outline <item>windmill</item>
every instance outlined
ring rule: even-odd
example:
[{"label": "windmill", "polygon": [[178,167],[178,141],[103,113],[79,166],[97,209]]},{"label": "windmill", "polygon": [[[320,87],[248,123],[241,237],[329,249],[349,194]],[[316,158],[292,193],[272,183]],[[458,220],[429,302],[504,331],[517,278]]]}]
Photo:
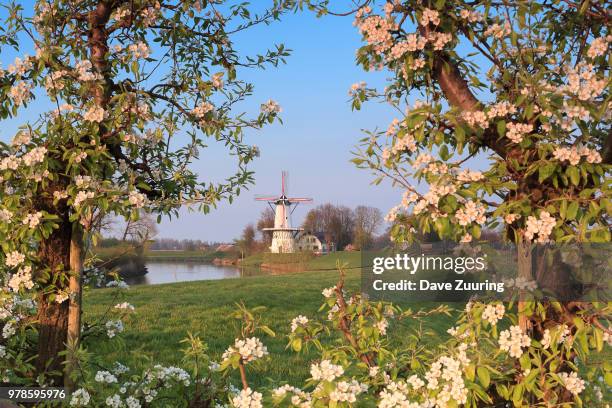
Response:
[{"label": "windmill", "polygon": [[290,219],[292,214],[300,203],[308,203],[312,202],[312,198],[293,198],[287,197],[287,183],[288,175],[286,171],[282,171],[281,194],[278,196],[257,196],[254,200],[261,201],[266,201],[275,213],[274,227],[270,228],[264,228],[264,231],[272,231],[272,242],[270,249],[272,253],[294,253],[296,248],[295,241],[297,235],[304,229],[292,227]]}]

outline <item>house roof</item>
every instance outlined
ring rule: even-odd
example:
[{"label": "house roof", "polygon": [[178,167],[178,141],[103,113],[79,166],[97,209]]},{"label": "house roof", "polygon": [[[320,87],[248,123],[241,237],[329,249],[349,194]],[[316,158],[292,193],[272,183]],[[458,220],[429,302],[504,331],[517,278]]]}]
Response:
[{"label": "house roof", "polygon": [[322,232],[313,232],[315,233],[308,231],[304,232],[303,236],[306,235],[312,235],[316,237],[322,243],[326,243],[325,236],[326,235]]}]

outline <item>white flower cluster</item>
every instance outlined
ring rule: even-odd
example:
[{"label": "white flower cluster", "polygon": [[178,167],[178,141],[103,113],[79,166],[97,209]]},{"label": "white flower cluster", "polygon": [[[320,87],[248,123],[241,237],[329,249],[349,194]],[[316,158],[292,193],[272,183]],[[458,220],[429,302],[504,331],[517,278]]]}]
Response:
[{"label": "white flower cluster", "polygon": [[14,274],[10,278],[8,282],[8,286],[13,292],[18,292],[22,286],[26,289],[32,289],[34,285],[31,272],[32,268],[28,265],[21,268]]},{"label": "white flower cluster", "polygon": [[487,305],[484,310],[482,316],[483,319],[488,321],[492,325],[496,325],[498,321],[503,318],[505,312],[505,308],[503,304],[499,303],[495,305]]},{"label": "white flower cluster", "polygon": [[504,216],[504,222],[507,224],[511,224],[513,223],[521,217],[521,215],[519,214],[511,213]]},{"label": "white flower cluster", "polygon": [[7,223],[11,221],[13,214],[9,210],[5,209],[0,209],[0,221],[4,222],[8,222]]},{"label": "white flower cluster", "polygon": [[140,193],[136,191],[130,191],[128,196],[128,200],[130,204],[136,208],[141,208],[145,206],[147,202],[147,196],[142,193]]},{"label": "white flower cluster", "polygon": [[127,408],[141,408],[141,405],[139,400],[132,396],[130,396],[125,400]]},{"label": "white flower cluster", "polygon": [[207,102],[202,102],[192,110],[192,114],[199,119],[203,119],[206,114],[214,109],[214,107],[211,103]]},{"label": "white flower cluster", "polygon": [[361,90],[365,90],[366,88],[366,82],[362,81],[357,83],[352,84],[350,88],[348,93],[350,96],[354,96],[358,94]]},{"label": "white flower cluster", "polygon": [[78,388],[80,389],[75,390],[72,394],[70,402],[70,406],[81,407],[86,406],[89,404],[90,400],[90,395],[87,390],[83,388]]},{"label": "white flower cluster", "polygon": [[103,77],[100,74],[91,72],[92,67],[92,63],[88,60],[82,60],[77,63],[75,67],[76,72],[79,80],[84,82],[91,81],[99,80]]},{"label": "white flower cluster", "polygon": [[430,23],[431,23],[436,26],[440,24],[440,20],[438,11],[427,8],[426,8],[422,11],[422,15],[419,21],[419,22],[422,26],[426,26]]},{"label": "white flower cluster", "polygon": [[25,54],[23,60],[18,57],[15,58],[13,64],[9,65],[7,70],[9,74],[15,75],[16,77],[20,78],[26,74],[27,72],[31,70],[33,66],[34,58]]},{"label": "white flower cluster", "polygon": [[17,251],[11,251],[10,253],[6,254],[5,264],[10,268],[11,267],[15,267],[19,265],[25,261],[25,255]]},{"label": "white flower cluster", "polygon": [[96,194],[92,191],[79,191],[74,199],[73,204],[74,207],[77,208],[81,206],[83,202],[94,198]]},{"label": "white flower cluster", "polygon": [[559,374],[559,375],[566,389],[572,393],[572,394],[577,395],[581,393],[585,388],[585,381],[578,377],[576,372],[567,373],[563,372]]},{"label": "white flower cluster", "polygon": [[279,113],[283,110],[282,109],[279,104],[274,101],[271,99],[269,100],[263,104],[262,103],[260,108],[262,113],[267,114],[274,114]]},{"label": "white flower cluster", "polygon": [[105,402],[108,407],[115,408],[121,408],[123,407],[123,403],[121,399],[121,395],[115,394],[106,398]]},{"label": "white flower cluster", "polygon": [[75,163],[79,163],[86,159],[88,155],[87,152],[83,151],[76,153],[72,156],[72,158]]},{"label": "white flower cluster", "polygon": [[526,223],[525,238],[531,241],[537,235],[537,242],[541,243],[545,243],[549,241],[549,237],[552,231],[556,224],[555,218],[550,215],[547,211],[542,211],[539,216],[539,219],[533,216],[528,216]]},{"label": "white flower cluster", "polygon": [[180,368],[172,366],[166,367],[159,365],[155,365],[151,371],[147,372],[146,377],[147,382],[150,382],[154,380],[158,380],[162,381],[167,384],[169,380],[170,381],[175,381],[184,385],[185,386],[190,386],[190,377],[188,373],[184,370]]},{"label": "white flower cluster", "polygon": [[[566,342],[566,341],[571,342],[571,331],[567,325],[563,324],[554,328],[557,339],[556,343],[559,344]],[[540,341],[542,345],[543,349],[547,349],[550,347],[553,337],[551,330],[547,328],[544,332],[541,340]]]},{"label": "white flower cluster", "polygon": [[468,9],[462,9],[460,12],[460,17],[465,20],[471,23],[481,22],[484,18],[482,14],[476,11],[466,10]]},{"label": "white flower cluster", "polygon": [[19,148],[23,145],[27,145],[31,140],[31,134],[32,133],[21,130],[14,137],[11,142],[11,146]]},{"label": "white flower cluster", "polygon": [[343,402],[354,403],[357,401],[357,396],[362,393],[367,392],[368,388],[367,384],[362,384],[355,380],[349,382],[345,381],[338,382],[335,389],[329,393],[329,397],[331,401],[339,402]]},{"label": "white flower cluster", "polygon": [[481,225],[485,223],[486,219],[485,215],[486,209],[483,205],[474,201],[467,201],[464,207],[459,209],[455,214],[455,216],[460,226],[466,226],[472,222],[476,222]]},{"label": "white flower cluster", "polygon": [[30,93],[32,88],[32,84],[24,81],[18,81],[11,87],[9,92],[9,96],[13,101],[16,106],[19,106],[28,101],[30,97]]},{"label": "white flower cluster", "polygon": [[463,367],[468,365],[470,361],[466,354],[468,345],[462,342],[458,347],[458,353],[456,357],[446,356],[442,356],[432,364],[425,376],[427,380],[427,388],[431,390],[440,390],[435,398],[435,403],[442,407],[447,407],[452,399],[458,404],[465,404],[467,400],[468,389],[467,391],[463,377]]},{"label": "white flower cluster", "polygon": [[489,119],[493,119],[497,117],[504,117],[508,115],[513,114],[517,112],[516,106],[506,101],[501,101],[490,106],[487,112],[487,116]]},{"label": "white flower cluster", "polygon": [[567,84],[563,85],[558,88],[558,93],[566,93],[570,95],[576,95],[579,100],[586,101],[593,99],[602,94],[606,87],[608,82],[609,81],[605,78],[598,79],[597,72],[592,64],[581,62],[574,67],[570,66],[566,66],[564,69],[567,76]]},{"label": "white flower cluster", "polygon": [[234,345],[229,347],[222,355],[222,360],[228,360],[233,354],[238,353],[242,361],[245,363],[251,362],[264,357],[268,354],[267,348],[257,337],[253,337],[245,339],[235,339]]},{"label": "white flower cluster", "polygon": [[386,335],[386,333],[388,326],[388,320],[383,317],[375,323],[375,326],[381,335]]},{"label": "white flower cluster", "polygon": [[505,287],[511,288],[513,287],[519,290],[526,290],[531,291],[536,290],[538,286],[536,281],[527,279],[523,277],[516,277],[518,278],[504,280]]},{"label": "white flower cluster", "polygon": [[222,89],[224,85],[224,79],[223,81],[224,73],[222,72],[218,72],[211,76],[211,83],[214,88],[218,89]]},{"label": "white flower cluster", "polygon": [[95,376],[94,379],[96,382],[112,384],[110,383],[116,383],[118,382],[116,376],[111,373],[108,371],[98,371]]},{"label": "white flower cluster", "polygon": [[142,19],[142,25],[145,27],[149,27],[155,24],[161,16],[161,5],[159,1],[156,1],[153,7],[147,7],[139,14]]},{"label": "white flower cluster", "polygon": [[311,408],[311,395],[307,393],[296,387],[287,384],[280,387],[276,388],[272,391],[272,396],[275,400],[279,400],[284,398],[288,394],[286,393],[292,394],[290,399],[292,406],[300,408]]},{"label": "white flower cluster", "polygon": [[322,291],[322,295],[326,298],[332,298],[330,297],[334,296],[336,287],[335,286],[333,287],[327,288]]},{"label": "white flower cluster", "polygon": [[97,106],[92,106],[83,116],[83,120],[91,122],[98,123],[103,121],[106,115],[106,114],[105,110],[101,107]]},{"label": "white flower cluster", "polygon": [[379,396],[378,407],[381,408],[420,408],[423,406],[416,402],[410,402],[408,398],[409,390],[408,385],[404,382],[396,382],[392,381],[387,384],[384,390],[380,392]]},{"label": "white flower cluster", "polygon": [[477,111],[464,111],[461,115],[462,119],[472,127],[477,126],[481,128],[485,129],[489,126],[489,121],[486,112],[475,110]]},{"label": "white flower cluster", "polygon": [[122,321],[120,320],[108,320],[105,325],[108,337],[111,338],[117,336],[115,335],[124,331],[124,326]]},{"label": "white flower cluster", "polygon": [[531,344],[531,340],[529,336],[525,334],[519,326],[515,325],[510,327],[509,330],[505,330],[500,333],[499,341],[500,350],[509,352],[511,357],[520,358],[523,353],[523,348],[527,347]]},{"label": "white flower cluster", "polygon": [[23,163],[27,166],[31,166],[35,164],[43,162],[47,151],[46,147],[39,146],[41,147],[36,147],[31,150],[22,156]]},{"label": "white flower cluster", "polygon": [[113,280],[106,284],[106,287],[116,287],[120,289],[129,289],[129,285],[123,281]]},{"label": "white flower cluster", "polygon": [[499,40],[506,36],[507,36],[511,33],[511,29],[509,21],[505,21],[503,26],[497,23],[490,25],[484,33],[485,37],[493,36],[494,38]]},{"label": "white flower cluster", "polygon": [[9,321],[5,323],[5,324],[2,331],[2,336],[4,339],[8,339],[14,335],[16,331],[15,325],[17,324],[13,321]]},{"label": "white flower cluster", "polygon": [[315,363],[311,365],[310,372],[313,380],[318,381],[332,381],[337,378],[341,376],[344,372],[343,366],[333,364],[330,360],[323,360],[319,363]]},{"label": "white flower cluster", "polygon": [[242,390],[239,394],[232,398],[232,404],[234,408],[263,408],[263,404],[262,401],[263,397],[261,393],[254,391],[250,388]]},{"label": "white flower cluster", "polygon": [[456,186],[449,184],[441,184],[434,184],[430,185],[430,189],[423,197],[424,200],[420,200],[415,206],[413,212],[416,214],[420,213],[428,204],[433,205],[437,207],[440,200],[443,196],[454,194],[456,191]]},{"label": "white flower cluster", "polygon": [[506,126],[507,127],[505,136],[509,139],[514,143],[519,143],[523,140],[524,136],[533,131],[533,125],[529,124],[509,122]]},{"label": "white flower cluster", "polygon": [[590,46],[587,52],[588,57],[595,58],[603,55],[607,52],[610,42],[612,42],[612,35],[609,35],[605,37],[600,37],[595,39],[591,42]]},{"label": "white flower cluster", "polygon": [[473,238],[473,237],[470,233],[466,233],[461,237],[460,242],[461,243],[468,243],[472,242]]},{"label": "white flower cluster", "polygon": [[5,157],[1,160],[0,161],[0,170],[16,170],[18,167],[20,163],[21,159],[17,157],[14,155],[10,155],[6,157]]},{"label": "white flower cluster", "polygon": [[452,34],[448,33],[433,32],[426,38],[432,45],[435,51],[441,51],[445,46],[447,44],[451,41],[453,37]]},{"label": "white flower cluster", "polygon": [[592,164],[595,163],[601,163],[602,159],[600,153],[595,150],[584,146],[578,147],[572,146],[574,147],[557,147],[553,152],[553,157],[557,160],[562,162],[567,161],[572,165],[577,165],[580,161],[581,157],[585,157],[587,162]]},{"label": "white flower cluster", "polygon": [[391,61],[399,59],[408,52],[412,52],[424,49],[427,44],[427,38],[413,34],[407,34],[404,41],[395,43],[391,48],[387,56],[387,60]]},{"label": "white flower cluster", "polygon": [[309,319],[303,315],[299,315],[292,320],[291,325],[291,331],[292,333],[296,331],[298,327],[302,326],[303,327],[307,325],[309,321]]},{"label": "white flower cluster", "polygon": [[22,223],[29,226],[29,228],[33,229],[37,227],[38,226],[43,215],[40,211],[39,212],[28,214],[23,218]]},{"label": "white flower cluster", "polygon": [[462,171],[457,175],[457,180],[463,183],[473,182],[477,182],[483,179],[484,177],[481,171],[472,171],[468,169],[466,169]]},{"label": "white flower cluster", "polygon": [[123,302],[123,303],[116,304],[114,307],[116,309],[122,310],[133,311],[135,310],[134,306],[127,302]]},{"label": "white flower cluster", "polygon": [[137,42],[139,43],[132,44],[128,46],[128,50],[134,60],[143,59],[144,59],[148,58],[151,52],[150,48],[149,47],[146,43],[142,42]]},{"label": "white flower cluster", "polygon": [[452,327],[447,330],[448,334],[459,339],[464,339],[470,336],[470,329],[463,331],[460,334],[460,329],[456,327]]},{"label": "white flower cluster", "polygon": [[412,375],[406,379],[407,383],[414,389],[417,390],[425,386],[425,382],[421,379],[415,374],[413,375]]}]

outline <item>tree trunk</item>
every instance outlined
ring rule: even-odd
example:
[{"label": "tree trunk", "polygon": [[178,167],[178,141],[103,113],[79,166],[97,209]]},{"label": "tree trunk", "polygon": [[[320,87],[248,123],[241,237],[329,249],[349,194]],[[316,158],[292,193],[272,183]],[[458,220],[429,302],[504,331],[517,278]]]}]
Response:
[{"label": "tree trunk", "polygon": [[[45,374],[53,385],[63,385],[63,365],[64,357],[58,354],[65,350],[68,327],[69,301],[59,303],[50,300],[47,294],[41,292],[38,297],[38,312],[37,319],[39,336],[38,337],[38,355],[36,363],[37,374]],[[60,217],[59,226],[48,238],[40,241],[39,256],[41,263],[41,268],[48,268],[49,274],[45,283],[54,285],[58,287],[65,287],[65,280],[61,278],[70,262],[71,223],[66,215]]]},{"label": "tree trunk", "polygon": [[[529,242],[522,241],[517,244],[517,262],[518,266],[517,277],[528,281],[533,279],[532,272],[532,248]],[[526,312],[528,305],[528,301],[525,299],[526,295],[522,290],[519,296],[518,307],[519,325],[523,331],[527,332],[531,328],[529,317]]]},{"label": "tree trunk", "polygon": [[[67,341],[68,349],[76,351],[78,349],[81,333],[81,315],[82,291],[81,284],[83,269],[83,255],[82,251],[83,245],[83,231],[79,224],[73,224],[70,248],[70,266],[71,274],[69,284],[69,290],[70,294],[68,318]],[[64,383],[67,388],[74,389],[74,383],[70,375],[75,369],[77,365],[73,358],[73,354],[68,354],[67,358],[68,360],[65,369],[65,379]]]}]

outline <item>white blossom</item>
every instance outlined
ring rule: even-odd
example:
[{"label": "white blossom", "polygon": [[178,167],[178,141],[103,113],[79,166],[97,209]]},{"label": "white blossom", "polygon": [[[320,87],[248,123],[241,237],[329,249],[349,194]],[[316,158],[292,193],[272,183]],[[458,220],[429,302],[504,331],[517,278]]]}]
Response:
[{"label": "white blossom", "polygon": [[70,402],[70,406],[74,406],[79,407],[86,406],[89,404],[90,400],[90,395],[87,390],[83,388],[78,388],[80,389],[75,390],[72,394]]},{"label": "white blossom", "polygon": [[313,380],[318,381],[332,381],[337,378],[341,376],[344,372],[343,366],[333,364],[328,360],[323,360],[319,363],[311,364],[310,372]]},{"label": "white blossom", "polygon": [[499,342],[500,350],[509,352],[511,357],[520,358],[523,353],[523,348],[530,346],[531,341],[530,337],[524,333],[520,327],[515,325],[510,327],[509,330],[505,330],[500,333]]}]

